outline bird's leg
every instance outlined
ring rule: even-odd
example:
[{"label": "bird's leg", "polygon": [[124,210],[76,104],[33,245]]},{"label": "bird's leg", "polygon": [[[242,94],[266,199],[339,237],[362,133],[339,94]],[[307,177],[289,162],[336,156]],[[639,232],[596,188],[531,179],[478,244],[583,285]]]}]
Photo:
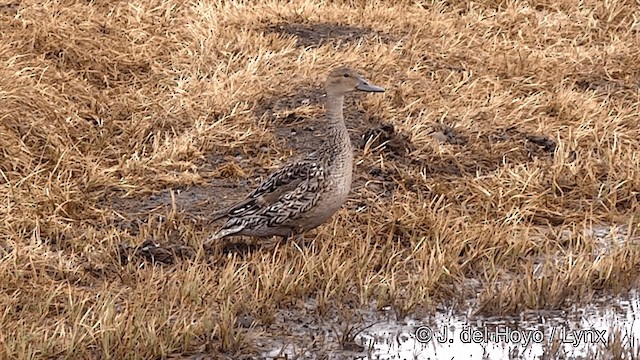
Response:
[{"label": "bird's leg", "polygon": [[281,236],[280,239],[280,244],[284,244],[289,242],[294,236],[294,234],[287,234],[289,235]]},{"label": "bird's leg", "polygon": [[302,232],[298,232],[293,235],[293,240],[297,247],[301,248],[306,247],[309,243],[306,239],[305,241],[304,233]]},{"label": "bird's leg", "polygon": [[300,230],[302,229],[292,228],[290,233],[287,235],[282,237],[282,242],[285,243],[290,241],[293,240],[293,242],[299,246],[304,245],[304,233]]}]

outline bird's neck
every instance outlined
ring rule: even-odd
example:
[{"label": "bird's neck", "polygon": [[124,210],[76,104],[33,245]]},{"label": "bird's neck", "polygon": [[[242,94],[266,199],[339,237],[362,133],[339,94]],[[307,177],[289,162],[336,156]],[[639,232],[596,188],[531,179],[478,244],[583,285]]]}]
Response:
[{"label": "bird's neck", "polygon": [[331,152],[338,153],[347,153],[352,157],[352,147],[348,131],[345,124],[343,115],[344,95],[337,95],[327,94],[326,111],[327,132],[328,132],[327,141],[324,146],[331,148]]},{"label": "bird's neck", "polygon": [[343,110],[344,102],[344,95],[333,95],[335,94],[327,94],[326,110],[326,114],[328,125],[332,127],[335,126],[344,126]]}]

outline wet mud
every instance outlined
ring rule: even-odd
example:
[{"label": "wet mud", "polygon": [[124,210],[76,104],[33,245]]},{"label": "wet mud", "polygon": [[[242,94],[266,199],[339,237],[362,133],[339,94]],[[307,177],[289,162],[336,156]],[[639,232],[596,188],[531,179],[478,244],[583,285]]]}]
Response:
[{"label": "wet mud", "polygon": [[385,42],[392,41],[391,35],[378,32],[370,28],[364,27],[358,27],[327,23],[309,23],[284,22],[272,25],[267,28],[269,32],[295,36],[296,40],[296,45],[303,48],[316,47],[329,43],[341,44],[346,45],[356,42],[362,39],[369,39],[378,38]]},{"label": "wet mud", "polygon": [[434,313],[410,317],[400,317],[389,307],[352,308],[349,304],[321,306],[313,299],[302,301],[289,309],[278,311],[270,323],[262,323],[250,314],[239,314],[236,325],[239,330],[252,335],[256,358],[273,360],[290,359],[386,359],[432,359],[473,358],[479,354],[485,359],[545,359],[549,358],[578,359],[596,358],[603,359],[625,358],[640,351],[640,346],[636,340],[640,334],[640,329],[633,319],[638,316],[640,301],[636,290],[617,298],[602,296],[586,306],[573,306],[565,310],[530,310],[513,316],[491,316],[473,315],[473,301],[468,308],[439,307]]}]

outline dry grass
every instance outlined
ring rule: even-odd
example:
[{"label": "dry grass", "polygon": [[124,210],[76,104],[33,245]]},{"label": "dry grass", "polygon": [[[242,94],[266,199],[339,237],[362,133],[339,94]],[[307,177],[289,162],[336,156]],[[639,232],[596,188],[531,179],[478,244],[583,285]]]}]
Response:
[{"label": "dry grass", "polygon": [[[599,293],[629,290],[640,269],[640,249],[632,240],[638,232],[640,173],[638,12],[635,1],[570,0],[385,3],[298,1],[293,2],[161,1],[3,1],[0,5],[0,217],[0,305],[0,358],[152,358],[204,352],[237,358],[252,351],[252,331],[238,326],[236,316],[248,312],[259,326],[273,326],[276,312],[313,297],[320,313],[337,304],[392,306],[400,314],[432,309],[434,303],[479,295],[481,314],[501,314],[541,308],[559,308]],[[216,225],[206,223],[206,213],[246,193],[258,178],[314,144],[309,126],[322,127],[320,88],[329,68],[342,64],[352,65],[388,92],[382,96],[358,96],[349,101],[348,117],[358,151],[355,186],[348,204],[328,223],[307,235],[308,246],[290,244],[202,248],[202,241]],[[606,247],[584,229],[597,224],[619,224],[626,230],[625,240]],[[299,139],[285,140],[293,127]]]}]

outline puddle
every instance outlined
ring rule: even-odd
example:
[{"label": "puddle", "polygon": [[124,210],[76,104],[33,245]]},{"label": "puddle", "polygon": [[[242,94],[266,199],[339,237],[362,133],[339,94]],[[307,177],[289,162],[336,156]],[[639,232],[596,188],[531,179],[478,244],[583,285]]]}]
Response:
[{"label": "puddle", "polygon": [[594,250],[594,255],[601,256],[609,253],[617,246],[622,246],[626,243],[637,244],[640,239],[636,236],[629,236],[627,226],[593,226],[586,234],[593,237],[598,246]]},{"label": "puddle", "polygon": [[[582,236],[586,238],[592,238],[594,243],[593,250],[593,255],[596,257],[606,255],[612,252],[616,247],[625,246],[629,244],[637,245],[640,239],[637,235],[628,233],[628,226],[624,225],[620,226],[598,225],[594,225],[585,229]],[[553,235],[566,241],[569,241],[577,236],[572,236],[574,230],[567,228],[565,228]],[[546,234],[546,236],[551,236],[549,229],[541,228],[541,234]]]},{"label": "puddle", "polygon": [[519,317],[478,317],[445,313],[436,314],[433,318],[422,321],[410,320],[405,323],[394,322],[377,324],[361,333],[360,338],[363,345],[370,351],[358,359],[465,359],[470,358],[493,359],[542,359],[550,356],[568,359],[598,358],[602,359],[617,358],[621,354],[637,354],[639,350],[640,324],[635,318],[640,314],[640,300],[636,291],[630,294],[629,299],[616,301],[615,306],[608,305],[604,300],[601,304],[578,308],[574,307],[571,311],[529,312]]},{"label": "puddle", "polygon": [[603,359],[635,358],[639,355],[640,322],[635,320],[640,313],[640,298],[637,291],[632,291],[624,299],[604,298],[586,307],[574,307],[567,311],[527,311],[518,316],[485,317],[459,313],[449,310],[441,310],[431,317],[419,319],[392,320],[394,314],[389,308],[382,311],[370,310],[361,315],[362,325],[353,327],[361,330],[354,340],[345,350],[338,345],[341,327],[332,325],[314,325],[315,321],[307,321],[302,325],[287,326],[297,335],[269,340],[270,349],[263,352],[262,356],[267,359],[301,358],[308,359],[360,359],[364,360],[443,359],[541,359],[551,358],[576,359],[594,358]]},{"label": "puddle", "polygon": [[[397,320],[391,307],[378,311],[373,308],[361,310],[350,310],[349,315],[337,312],[325,314],[322,318],[314,316],[316,309],[313,301],[307,301],[300,310],[283,310],[277,315],[273,326],[268,327],[256,344],[266,359],[360,359],[364,360],[443,359],[602,359],[636,359],[640,357],[640,322],[635,319],[640,316],[640,295],[636,289],[623,296],[609,296],[596,299],[586,306],[575,306],[562,310],[527,310],[515,316],[477,315],[477,300],[469,299],[467,313],[450,307],[441,307],[432,315]],[[638,241],[635,235],[629,236],[626,226],[594,226],[585,230],[584,236],[594,238],[596,255],[610,252],[613,248]],[[350,333],[349,341],[345,342],[345,333]],[[560,230],[558,236],[569,236]]]}]

